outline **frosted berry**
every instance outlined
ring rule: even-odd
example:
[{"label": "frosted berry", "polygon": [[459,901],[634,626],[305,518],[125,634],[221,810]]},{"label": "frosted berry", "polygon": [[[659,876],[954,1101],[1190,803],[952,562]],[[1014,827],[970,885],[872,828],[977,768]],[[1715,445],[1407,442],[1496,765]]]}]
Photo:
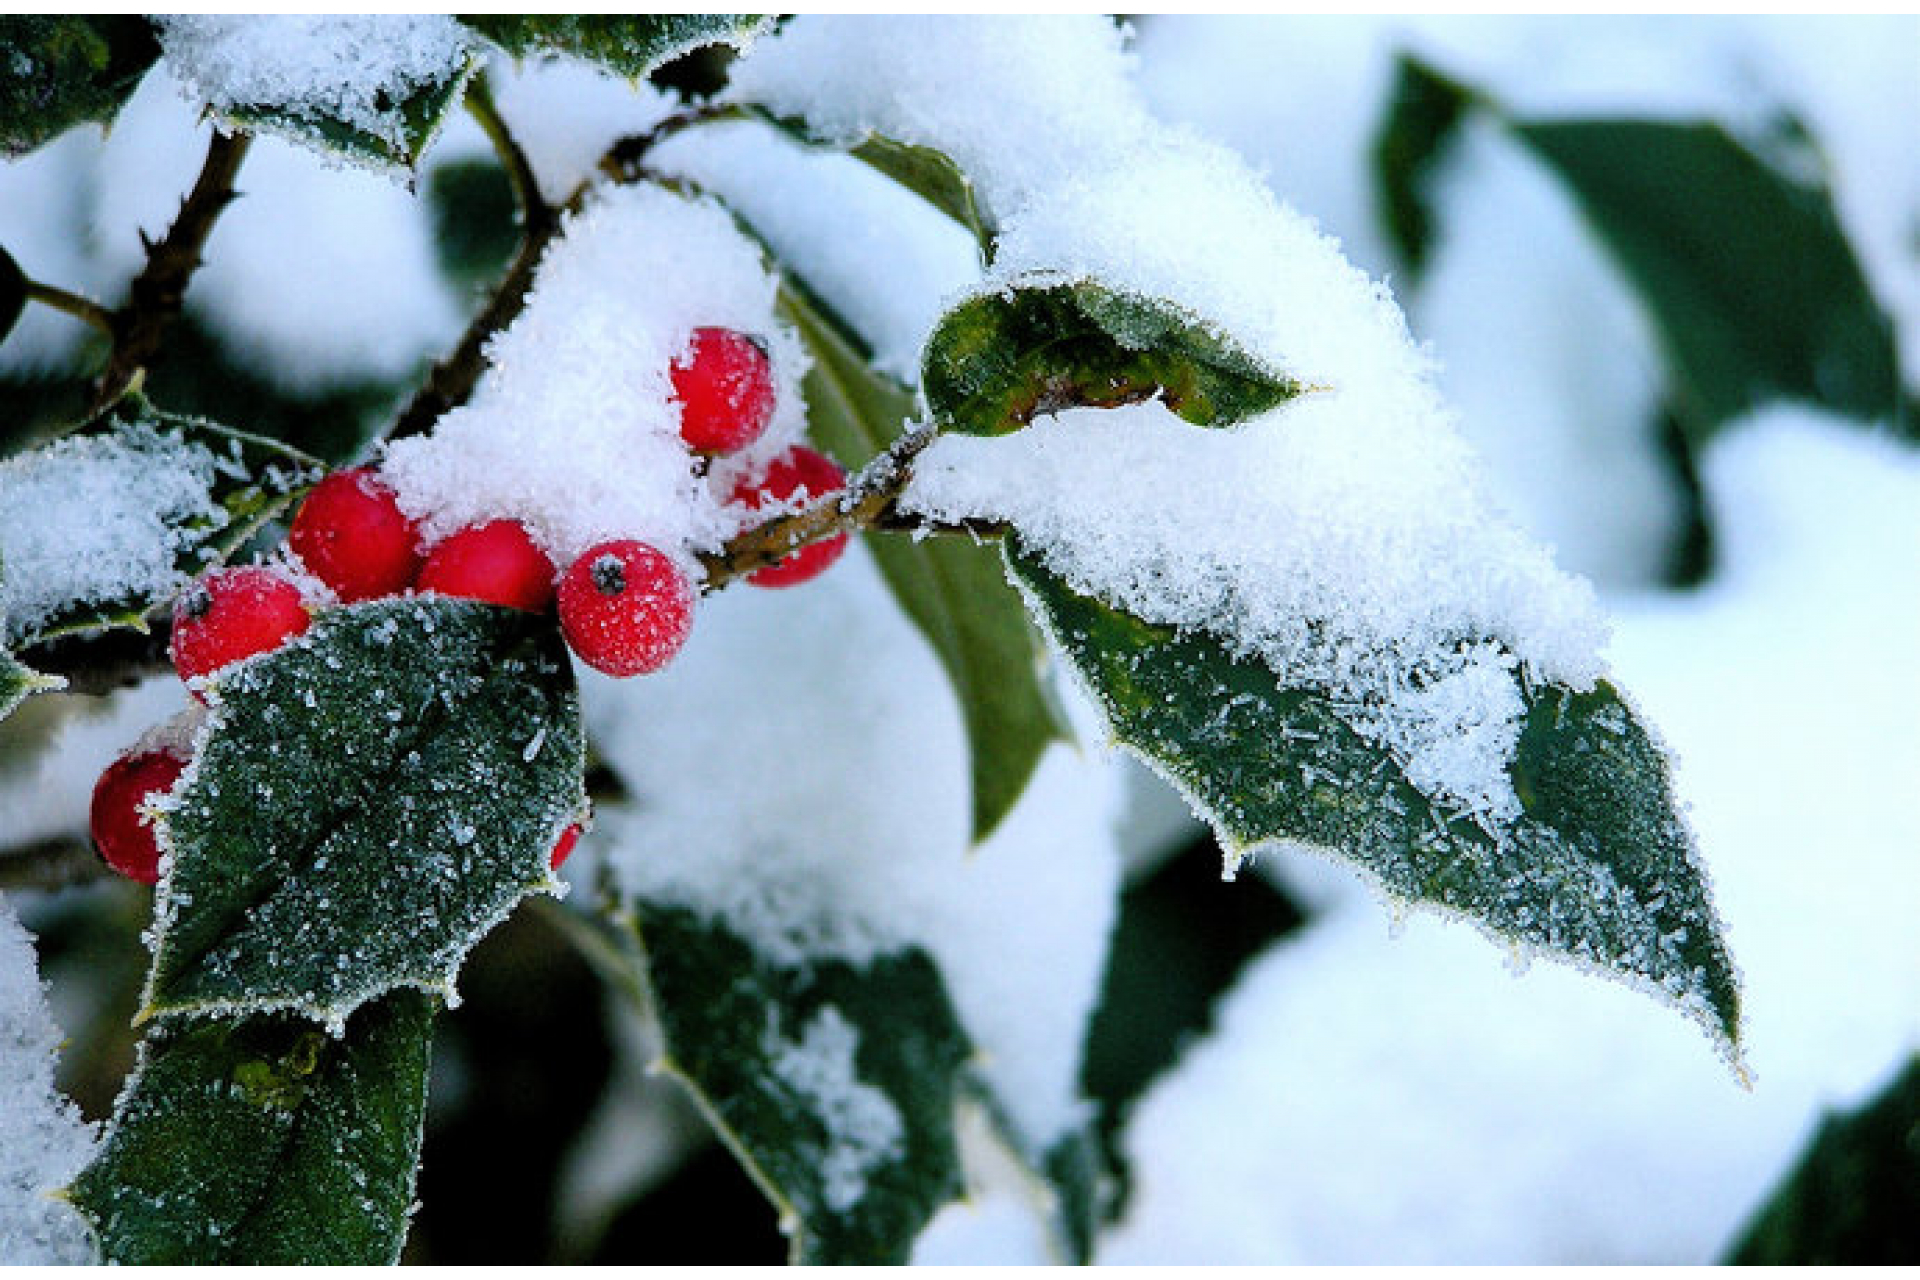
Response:
[{"label": "frosted berry", "polygon": [[187,762],[172,751],[159,750],[124,756],[112,763],[102,775],[93,791],[90,812],[90,829],[95,846],[112,869],[142,884],[157,884],[160,853],[150,817],[141,810],[149,797],[172,790]]},{"label": "frosted berry", "polygon": [[556,571],[552,562],[517,520],[499,519],[461,529],[431,548],[415,585],[420,591],[474,599],[535,613],[545,611],[553,601]]},{"label": "frosted berry", "polygon": [[174,667],[184,681],[206,674],[253,655],[273,650],[306,630],[311,620],[298,590],[290,581],[260,566],[217,570],[204,577],[175,601],[171,645]]},{"label": "frosted berry", "polygon": [[663,553],[633,539],[604,542],[587,550],[561,578],[557,593],[559,618],[566,641],[583,662],[607,674],[623,677],[653,672],[667,664],[685,643],[691,628],[695,594],[691,582]]},{"label": "frosted berry", "polygon": [[401,510],[393,492],[365,468],[337,471],[317,484],[300,507],[289,533],[289,545],[309,571],[330,587],[342,601],[353,602],[397,593],[412,583],[421,566],[418,528]]},{"label": "frosted berry", "polygon": [[681,436],[692,449],[708,453],[730,453],[758,439],[773,418],[775,399],[771,363],[765,347],[755,339],[730,329],[705,327],[693,331],[688,355],[673,364],[670,373],[675,398],[682,405]]},{"label": "frosted berry", "polygon": [[[732,502],[755,510],[787,503],[804,489],[809,500],[817,500],[845,488],[845,473],[833,460],[807,446],[796,446],[774,460],[759,479],[739,483],[731,497]],[[750,573],[747,580],[756,586],[776,588],[801,584],[821,574],[844,553],[850,536],[841,534],[802,547],[774,565]]]},{"label": "frosted berry", "polygon": [[550,865],[553,870],[557,870],[573,851],[583,830],[579,824],[571,824],[561,834],[554,845],[550,857]]}]

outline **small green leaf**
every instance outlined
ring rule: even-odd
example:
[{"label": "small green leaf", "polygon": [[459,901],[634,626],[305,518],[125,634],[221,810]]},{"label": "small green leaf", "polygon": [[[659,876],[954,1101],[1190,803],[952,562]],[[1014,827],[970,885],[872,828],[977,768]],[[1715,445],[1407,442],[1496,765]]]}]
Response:
[{"label": "small green leaf", "polygon": [[584,744],[571,668],[551,619],[463,600],[420,596],[323,611],[306,635],[273,654],[230,668],[212,679],[212,718],[176,806],[159,827],[173,860],[160,885],[154,954],[143,1016],[290,1010],[336,1026],[361,1005],[405,984],[447,994],[466,951],[528,893],[555,888],[547,858],[559,831],[584,815]]},{"label": "small green leaf", "polygon": [[1299,841],[1345,856],[1396,898],[1464,916],[1496,938],[1607,971],[1680,1007],[1732,1051],[1739,1036],[1739,993],[1690,837],[1675,807],[1665,755],[1609,684],[1580,694],[1555,686],[1521,689],[1528,709],[1510,771],[1523,812],[1494,834],[1469,817],[1444,811],[1410,783],[1389,751],[1359,735],[1322,693],[1285,687],[1274,671],[1257,660],[1234,657],[1216,637],[1149,624],[1075,591],[1009,541],[1008,562],[1053,639],[1101,706],[1117,738],[1178,785],[1216,831],[1231,860],[1270,842]]},{"label": "small green leaf", "polygon": [[161,52],[152,30],[144,18],[128,15],[0,15],[0,157],[11,158],[26,154],[72,126],[88,122],[109,123]]},{"label": "small green leaf", "polygon": [[1891,321],[1875,301],[1847,240],[1824,182],[1782,172],[1717,125],[1621,120],[1514,123],[1513,133],[1567,183],[1600,238],[1645,302],[1663,342],[1681,418],[1696,446],[1723,424],[1776,397],[1806,400],[1860,419],[1892,421],[1897,417],[1901,392]]},{"label": "small green leaf", "polygon": [[1426,263],[1434,232],[1434,217],[1428,201],[1428,187],[1438,162],[1475,99],[1472,90],[1405,54],[1397,58],[1394,85],[1386,115],[1374,137],[1371,157],[1378,190],[1380,215],[1412,278],[1417,280]]},{"label": "small green leaf", "polygon": [[1851,1113],[1828,1116],[1799,1162],[1749,1224],[1727,1260],[1738,1265],[1894,1265],[1920,1258],[1920,1058],[1913,1059],[1877,1097]]},{"label": "small green leaf", "polygon": [[1066,282],[1052,276],[1031,276],[997,290],[972,297],[945,313],[929,338],[922,357],[922,391],[942,428],[989,437],[1017,431],[1039,416],[1078,406],[1113,407],[1158,397],[1182,419],[1200,426],[1231,426],[1258,415],[1302,392],[1299,384],[1264,365],[1232,341],[1171,304],[1111,290],[1090,280]]},{"label": "small green leaf", "polygon": [[23,312],[27,298],[27,279],[12,256],[0,246],[0,342],[4,341]]},{"label": "small green leaf", "polygon": [[38,693],[57,691],[65,685],[64,679],[41,674],[20,663],[4,649],[0,649],[0,722],[4,720],[28,698]]},{"label": "small green leaf", "polygon": [[[866,541],[891,592],[939,656],[958,700],[969,736],[974,840],[985,839],[1018,800],[1049,743],[1069,736],[1041,680],[1042,652],[1017,595],[1009,585],[996,550],[957,536],[917,540],[902,534],[871,533]],[[814,361],[803,383],[811,435],[844,464],[856,468],[891,444],[916,409],[911,393],[876,370],[852,332],[802,286],[790,279],[780,296],[780,307],[807,345]]]},{"label": "small green leaf", "polygon": [[104,1147],[67,1194],[93,1225],[106,1261],[122,1264],[390,1265],[398,1261],[410,1212],[424,1120],[433,998],[403,990],[359,1011],[338,1040],[299,1019],[279,1017],[210,1021],[156,1033],[144,1047],[135,1078],[121,1099]]},{"label": "small green leaf", "polygon": [[[0,462],[0,483],[90,448],[88,441],[115,441],[136,456],[148,450],[174,458],[183,446],[210,478],[208,493],[212,510],[181,519],[167,529],[174,542],[175,577],[149,592],[103,598],[93,591],[82,572],[65,588],[64,603],[40,610],[35,619],[16,618],[0,628],[0,637],[20,650],[62,636],[121,627],[145,628],[147,615],[170,601],[181,584],[225,561],[322,474],[320,463],[281,443],[196,418],[159,411],[139,395],[130,395],[97,419],[62,440]],[[86,486],[75,485],[66,504],[55,503],[33,512],[51,529],[84,525],[88,517]],[[37,583],[35,592],[44,600],[50,588]]]},{"label": "small green leaf", "polygon": [[459,20],[518,58],[547,53],[568,55],[588,61],[634,80],[645,76],[662,64],[701,46],[723,42],[743,47],[768,21],[758,15],[693,14],[499,14],[485,15],[459,15]]},{"label": "small green leaf", "polygon": [[226,104],[216,114],[240,130],[275,134],[324,153],[332,153],[375,168],[411,171],[415,168],[452,110],[458,105],[473,64],[464,53],[422,84],[398,83],[385,90],[388,120],[378,129],[302,97]]},{"label": "small green leaf", "polygon": [[969,1050],[932,961],[917,948],[881,954],[863,966],[827,959],[789,968],[756,953],[749,942],[681,907],[635,904],[650,987],[665,1039],[666,1067],[686,1083],[756,1180],[792,1224],[794,1261],[817,1264],[900,1264],[932,1214],[963,1190],[954,1129],[955,1107]]}]

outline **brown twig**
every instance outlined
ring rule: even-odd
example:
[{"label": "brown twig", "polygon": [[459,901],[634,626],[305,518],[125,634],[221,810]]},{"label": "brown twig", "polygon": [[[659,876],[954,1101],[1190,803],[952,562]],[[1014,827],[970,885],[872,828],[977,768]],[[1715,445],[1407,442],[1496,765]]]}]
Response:
[{"label": "brown twig", "polygon": [[141,237],[146,250],[146,265],[131,284],[127,303],[109,317],[114,346],[94,396],[93,409],[97,413],[116,402],[158,353],[170,322],[181,311],[185,292],[202,259],[203,250],[222,212],[235,198],[234,180],[251,144],[251,135],[215,129],[200,173],[167,234],[156,244]]},{"label": "brown twig", "polygon": [[114,331],[114,313],[100,304],[73,292],[32,280],[26,280],[25,295],[30,300],[50,307],[82,321],[111,336]]}]

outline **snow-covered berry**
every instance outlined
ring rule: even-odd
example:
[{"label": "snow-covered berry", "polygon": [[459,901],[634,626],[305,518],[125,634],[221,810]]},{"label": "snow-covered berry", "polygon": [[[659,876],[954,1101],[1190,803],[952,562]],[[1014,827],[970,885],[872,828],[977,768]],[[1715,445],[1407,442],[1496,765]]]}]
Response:
[{"label": "snow-covered berry", "polygon": [[[813,502],[845,488],[845,472],[834,460],[806,446],[797,445],[774,460],[760,477],[740,482],[731,495],[731,502],[754,510],[793,503],[797,495]],[[804,546],[773,565],[751,573],[747,580],[755,586],[779,588],[804,583],[828,569],[845,551],[850,537],[845,533]]]},{"label": "snow-covered berry", "polygon": [[650,673],[666,665],[685,643],[691,628],[695,592],[687,576],[663,553],[636,540],[603,541],[583,554],[561,578],[557,592],[559,619],[567,642],[584,663],[608,674],[622,677]]},{"label": "snow-covered berry", "polygon": [[557,839],[550,854],[550,866],[556,872],[573,851],[582,833],[582,827],[576,823],[568,826]]},{"label": "snow-covered berry", "polygon": [[297,586],[278,574],[261,566],[213,570],[175,600],[170,648],[174,665],[182,680],[190,680],[256,654],[271,651],[306,631],[311,619]]},{"label": "snow-covered berry", "polygon": [[418,528],[400,509],[394,493],[366,467],[335,472],[318,483],[303,502],[292,524],[288,544],[306,567],[347,603],[399,593],[412,583],[421,566]]},{"label": "snow-covered berry", "polygon": [[530,612],[542,612],[552,605],[556,567],[519,521],[499,519],[461,529],[431,548],[416,583],[420,591],[474,599]]},{"label": "snow-covered berry", "polygon": [[707,453],[730,453],[750,444],[762,434],[770,422],[776,406],[771,362],[765,347],[754,338],[729,329],[704,327],[693,330],[688,354],[670,368],[675,399],[682,405],[681,436],[692,449]]},{"label": "snow-covered berry", "polygon": [[160,853],[150,814],[144,808],[150,797],[171,791],[187,764],[182,757],[169,750],[155,750],[120,757],[103,772],[93,791],[90,810],[90,828],[93,841],[104,860],[117,872],[145,885],[157,884]]}]

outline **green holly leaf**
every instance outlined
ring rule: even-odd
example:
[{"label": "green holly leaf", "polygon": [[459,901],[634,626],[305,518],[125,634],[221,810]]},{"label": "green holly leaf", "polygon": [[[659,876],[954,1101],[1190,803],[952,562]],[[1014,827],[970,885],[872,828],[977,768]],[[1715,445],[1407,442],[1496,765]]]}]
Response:
[{"label": "green holly leaf", "polygon": [[[1070,736],[1041,679],[1042,652],[1018,596],[1007,583],[998,553],[992,547],[961,538],[915,539],[903,534],[869,533],[865,538],[894,597],[935,649],[958,699],[969,737],[974,840],[981,840],[993,831],[1022,794],[1048,744]],[[799,282],[789,278],[780,296],[780,309],[806,343],[814,361],[803,383],[811,436],[844,464],[856,468],[890,445],[916,410],[912,393],[875,369],[859,338]]]},{"label": "green holly leaf", "polygon": [[459,21],[496,43],[516,58],[552,53],[579,58],[634,80],[650,74],[655,68],[697,48],[721,42],[743,48],[768,22],[758,15],[691,14],[571,15],[563,14],[459,14]]},{"label": "green holly leaf", "polygon": [[[10,616],[0,621],[0,641],[21,650],[63,636],[123,627],[146,630],[146,619],[196,576],[225,561],[324,472],[318,461],[276,441],[195,418],[161,411],[134,394],[86,426],[44,447],[0,461],[1,545],[19,579],[0,583],[0,604],[13,601]],[[154,546],[143,549],[153,561],[137,573],[105,574],[70,551],[71,529],[86,529],[100,514],[101,485],[111,486],[112,520],[152,527]]]},{"label": "green holly leaf", "polygon": [[67,1193],[93,1226],[105,1260],[116,1264],[390,1265],[398,1261],[411,1208],[423,1126],[435,999],[418,992],[401,990],[359,1011],[338,1040],[296,1017],[208,1021],[156,1032],[146,1045],[100,1152]]},{"label": "green holly leaf", "polygon": [[1522,686],[1526,715],[1510,772],[1523,812],[1494,831],[1436,804],[1409,781],[1390,752],[1358,734],[1324,694],[1291,687],[1258,659],[1236,657],[1214,635],[1153,625],[1078,593],[1010,541],[1008,563],[1050,636],[1102,708],[1116,737],[1174,783],[1215,830],[1231,861],[1268,843],[1301,842],[1338,854],[1372,876],[1394,899],[1459,915],[1511,945],[1592,966],[1665,999],[1702,1024],[1731,1053],[1740,1036],[1738,984],[1688,832],[1676,808],[1665,755],[1614,689],[1602,681],[1586,693],[1555,686]]},{"label": "green holly leaf", "polygon": [[1920,1257],[1920,1058],[1915,1058],[1874,1098],[1851,1113],[1827,1115],[1804,1155],[1746,1227],[1727,1260],[1738,1265],[1895,1265]]},{"label": "green holly leaf", "polygon": [[1032,275],[963,301],[940,318],[922,355],[922,390],[941,428],[990,437],[1018,431],[1039,416],[1078,406],[1111,407],[1159,398],[1182,419],[1200,426],[1231,427],[1300,394],[1302,387],[1173,304],[1111,290],[1091,280],[1065,281],[1050,275]]},{"label": "green holly leaf", "polygon": [[0,246],[0,342],[4,341],[24,310],[27,299],[27,279],[15,260],[4,248]]},{"label": "green holly leaf", "polygon": [[238,130],[273,134],[326,154],[335,154],[378,169],[413,171],[461,98],[471,71],[471,61],[463,56],[440,69],[433,78],[418,86],[395,85],[386,119],[378,129],[300,97],[229,104],[215,112],[219,118]]},{"label": "green holly leaf", "polygon": [[0,649],[0,721],[4,721],[27,698],[39,693],[56,691],[64,687],[65,681],[58,677],[43,675],[22,664],[4,649]]},{"label": "green holly leaf", "polygon": [[28,153],[74,125],[90,122],[109,124],[160,53],[153,31],[144,19],[133,15],[0,15],[0,157],[13,158]]},{"label": "green holly leaf", "polygon": [[547,862],[560,831],[585,815],[583,734],[569,660],[551,619],[464,600],[420,596],[323,611],[306,634],[275,653],[228,668],[210,681],[211,717],[174,809],[158,824],[162,848],[172,851],[156,904],[154,957],[141,1016],[292,1010],[337,1028],[360,1005],[404,985],[448,995],[465,953],[527,894],[558,889]]},{"label": "green holly leaf", "polygon": [[918,948],[888,952],[862,965],[821,958],[795,967],[774,962],[741,937],[683,907],[633,903],[633,920],[645,949],[645,971],[665,1042],[664,1067],[692,1090],[721,1134],[791,1227],[793,1261],[814,1264],[899,1264],[907,1261],[914,1241],[936,1210],[963,1192],[953,1119],[969,1048],[932,961]]},{"label": "green holly leaf", "polygon": [[1682,420],[1696,445],[1724,424],[1775,398],[1801,399],[1868,421],[1895,420],[1901,393],[1892,323],[1874,299],[1837,218],[1825,181],[1787,173],[1716,125],[1629,120],[1515,122],[1512,133],[1568,185],[1599,238],[1645,302],[1661,338]]},{"label": "green holly leaf", "polygon": [[1417,280],[1425,267],[1435,230],[1428,190],[1440,161],[1476,98],[1472,90],[1404,53],[1397,58],[1394,85],[1386,115],[1374,137],[1371,155],[1381,218],[1412,279]]}]

